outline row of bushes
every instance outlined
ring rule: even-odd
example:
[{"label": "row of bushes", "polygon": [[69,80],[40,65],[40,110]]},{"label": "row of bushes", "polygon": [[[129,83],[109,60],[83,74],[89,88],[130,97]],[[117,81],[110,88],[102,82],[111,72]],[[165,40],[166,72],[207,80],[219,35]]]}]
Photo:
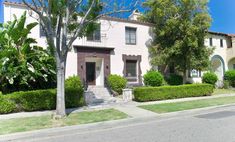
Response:
[{"label": "row of bushes", "polygon": [[175,74],[171,74],[164,79],[163,75],[159,72],[155,71],[149,71],[144,75],[143,79],[144,77],[144,84],[147,86],[153,86],[151,87],[161,86],[165,83],[163,82],[166,81],[166,84],[171,85],[182,85],[183,83],[183,77],[179,75]]},{"label": "row of bushes", "polygon": [[[224,83],[223,81],[224,88],[229,88],[231,85],[231,87],[235,87],[235,70],[228,70],[230,71],[226,71],[224,75]],[[202,81],[205,83],[207,83],[215,85],[215,84],[218,80],[218,78],[215,73],[207,72],[209,73],[205,73],[202,78]]]},{"label": "row of bushes", "polygon": [[[23,91],[19,92],[15,92],[11,94],[4,95],[0,95],[0,114],[13,113],[11,112],[31,111],[48,110],[52,110],[56,108],[56,90],[54,89],[49,89],[47,90],[43,90],[27,91],[23,92]],[[65,82],[65,96],[66,108],[72,108],[81,106],[85,105],[85,101],[83,95],[83,88],[80,79],[77,77],[69,77]]]},{"label": "row of bushes", "polygon": [[187,84],[189,85],[171,86],[153,87],[139,87],[134,89],[134,99],[139,102],[154,101],[170,99],[184,98],[187,97],[195,97],[211,95],[213,92],[214,86],[210,84]]}]

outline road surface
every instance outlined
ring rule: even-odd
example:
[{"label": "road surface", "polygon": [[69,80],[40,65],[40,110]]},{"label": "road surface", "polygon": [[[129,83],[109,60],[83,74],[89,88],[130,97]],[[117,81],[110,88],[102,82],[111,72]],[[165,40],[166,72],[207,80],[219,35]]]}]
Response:
[{"label": "road surface", "polygon": [[30,141],[37,142],[235,142],[235,106],[229,106],[214,109],[199,111],[192,111],[185,113],[175,113],[168,115],[163,115],[156,117],[152,117],[137,119],[120,120],[116,121],[79,126],[51,129],[30,133],[19,135],[12,135],[4,137],[5,138],[0,137],[0,141],[7,141],[32,142]]}]

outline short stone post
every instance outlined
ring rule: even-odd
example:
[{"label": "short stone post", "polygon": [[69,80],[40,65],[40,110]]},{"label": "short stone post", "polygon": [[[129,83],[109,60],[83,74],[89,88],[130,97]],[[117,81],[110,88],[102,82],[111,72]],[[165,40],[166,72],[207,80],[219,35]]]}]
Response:
[{"label": "short stone post", "polygon": [[123,94],[123,101],[127,102],[132,101],[133,97],[132,96],[132,89],[124,89],[122,90],[123,92],[122,96]]}]

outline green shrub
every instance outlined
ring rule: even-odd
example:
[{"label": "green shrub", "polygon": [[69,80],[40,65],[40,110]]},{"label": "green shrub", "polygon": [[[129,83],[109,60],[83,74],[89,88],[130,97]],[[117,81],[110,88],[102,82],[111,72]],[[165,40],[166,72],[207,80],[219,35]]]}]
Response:
[{"label": "green shrub", "polygon": [[16,107],[15,103],[14,103],[9,100],[5,98],[3,97],[5,96],[0,95],[0,114],[5,114],[10,113],[15,111]]},{"label": "green shrub", "polygon": [[56,103],[56,94],[55,90],[51,89],[52,90],[43,90],[27,91],[15,92],[11,94],[7,95],[9,99],[13,101],[17,104],[18,108],[17,107],[18,111],[28,111],[45,110],[50,110],[55,109]]},{"label": "green shrub", "polygon": [[208,73],[203,74],[202,81],[203,83],[207,83],[210,84],[215,85],[215,84],[218,80],[218,78],[216,74],[211,72],[206,72]]},{"label": "green shrub", "polygon": [[230,71],[226,71],[224,77],[225,80],[228,81],[230,86],[235,87],[235,70],[228,70]]},{"label": "green shrub", "polygon": [[194,97],[211,95],[213,92],[214,86],[210,84],[188,84],[190,85],[171,86],[153,87],[139,87],[134,89],[134,99],[139,102],[154,101],[172,99],[183,98],[190,97]]},{"label": "green shrub", "polygon": [[127,84],[127,80],[124,78],[118,75],[109,75],[107,81],[108,81],[108,85],[109,85],[111,89],[119,94],[122,94],[122,89],[123,89],[125,88]]},{"label": "green shrub", "polygon": [[149,71],[144,75],[143,79],[144,77],[144,83],[146,86],[150,86],[154,87],[157,86],[161,86],[163,83],[164,78],[163,78],[162,74],[156,71]]},{"label": "green shrub", "polygon": [[[17,108],[9,108],[9,110],[6,110],[6,108],[0,108],[0,113],[7,113],[13,112],[28,111],[50,110],[52,110],[56,108],[56,90],[54,89],[50,89],[46,90],[42,90],[28,91],[15,92],[11,94],[5,95],[2,98],[2,102],[0,99],[0,106],[2,106],[1,103],[5,103],[3,105],[7,106],[8,109],[8,105],[17,106]],[[83,90],[81,82],[79,78],[74,76],[69,78],[65,81],[65,98],[66,108],[72,108],[81,106],[85,105],[85,100],[83,96]]]},{"label": "green shrub", "polygon": [[229,89],[230,85],[229,81],[225,80],[223,82],[223,88],[225,89]]},{"label": "green shrub", "polygon": [[183,77],[179,75],[175,74],[170,74],[170,76],[166,78],[167,83],[170,85],[182,85],[183,83]]},{"label": "green shrub", "polygon": [[66,103],[66,107],[71,108],[85,105],[85,99],[83,95],[84,92],[82,84],[80,78],[77,76],[73,76],[66,79],[65,84],[65,91],[66,97],[65,95]]}]

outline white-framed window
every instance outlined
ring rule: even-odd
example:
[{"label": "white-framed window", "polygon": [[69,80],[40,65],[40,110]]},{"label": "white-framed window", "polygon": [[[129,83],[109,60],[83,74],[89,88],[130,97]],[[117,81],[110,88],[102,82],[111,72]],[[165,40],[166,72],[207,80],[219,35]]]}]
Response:
[{"label": "white-framed window", "polygon": [[127,27],[125,27],[125,36],[126,44],[131,45],[136,45],[136,34],[137,28]]},{"label": "white-framed window", "polygon": [[196,78],[201,77],[201,71],[199,70],[193,69],[189,71],[189,77]]}]

